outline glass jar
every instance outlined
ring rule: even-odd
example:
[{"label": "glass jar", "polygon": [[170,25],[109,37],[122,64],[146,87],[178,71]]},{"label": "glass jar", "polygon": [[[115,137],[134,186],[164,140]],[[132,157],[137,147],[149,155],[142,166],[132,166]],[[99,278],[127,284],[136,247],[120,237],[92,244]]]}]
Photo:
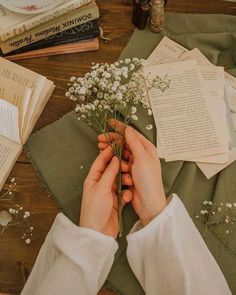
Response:
[{"label": "glass jar", "polygon": [[163,29],[164,23],[164,11],[165,1],[163,0],[151,0],[150,3],[150,29],[154,32],[159,32]]}]

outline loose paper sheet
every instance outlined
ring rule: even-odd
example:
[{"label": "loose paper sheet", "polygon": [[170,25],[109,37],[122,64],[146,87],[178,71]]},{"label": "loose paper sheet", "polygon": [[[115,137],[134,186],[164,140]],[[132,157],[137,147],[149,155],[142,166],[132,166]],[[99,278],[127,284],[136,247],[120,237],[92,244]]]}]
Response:
[{"label": "loose paper sheet", "polygon": [[232,119],[235,133],[236,131],[236,113],[233,113],[232,115]]},{"label": "loose paper sheet", "polygon": [[189,50],[178,44],[167,37],[163,37],[159,44],[150,55],[147,60],[149,65],[153,65],[160,64],[169,63],[177,61],[181,58],[183,54],[189,51]]},{"label": "loose paper sheet", "polygon": [[184,61],[186,62],[176,63],[144,67],[144,74],[147,80],[151,81],[158,75],[162,78],[166,76],[171,80],[170,88],[163,92],[156,87],[152,87],[149,91],[149,95],[154,115],[155,120],[160,137],[164,156],[167,161],[178,160],[184,157],[191,158],[217,154],[226,152],[226,148],[222,145],[217,128],[212,116],[211,110],[208,104],[202,78],[198,69],[195,61]]},{"label": "loose paper sheet", "polygon": [[[175,61],[189,59],[196,59],[199,65],[216,67],[196,48],[190,51],[167,37],[164,37],[162,40],[147,60],[148,60],[149,64],[168,63],[171,61]],[[231,163],[236,160],[236,151],[234,148],[230,150],[229,157],[229,161],[224,164],[200,163],[196,163],[208,179],[213,176],[226,167]],[[226,85],[227,84],[236,89],[236,78],[224,71]],[[160,157],[163,158],[162,148],[159,137],[157,131],[157,146],[158,152]],[[232,115],[232,121],[236,126],[236,116]],[[214,158],[215,159],[220,156],[215,155]],[[227,127],[227,132],[229,138],[229,132]],[[213,157],[208,157],[209,159]]]},{"label": "loose paper sheet", "polygon": [[[230,138],[228,128],[226,117],[226,105],[224,101],[224,71],[222,67],[210,66],[200,66],[199,69],[202,76],[205,82],[208,92],[208,101],[210,107],[213,111],[215,123],[217,126],[220,133],[220,138],[223,146],[225,145],[227,152],[223,154],[204,157],[191,159],[191,161],[209,163],[214,163],[221,164],[226,163],[229,159],[229,154],[228,143]],[[182,160],[188,160],[187,158]],[[191,58],[191,55],[188,56]]]},{"label": "loose paper sheet", "polygon": [[3,136],[7,137],[15,142],[20,143],[19,119],[19,115],[18,108],[15,106],[0,98],[0,135]]},{"label": "loose paper sheet", "polygon": [[[222,126],[225,125],[225,133],[228,139],[230,147],[229,156],[228,161],[224,164],[217,164],[219,165],[208,163],[210,164],[196,163],[199,167],[206,176],[208,178],[210,178],[236,160],[236,133],[234,132],[233,117],[234,103],[236,100],[236,78],[224,71],[225,81],[225,88],[224,86],[225,91],[224,100],[226,104],[226,109],[227,109],[225,118],[226,122],[224,122],[222,116],[220,117],[221,119]],[[217,67],[211,63],[197,48],[196,48],[185,54],[182,57],[182,59],[195,58],[199,64],[204,65],[209,65],[213,67]],[[220,110],[220,105],[218,107]],[[231,110],[231,112],[228,111]]]}]

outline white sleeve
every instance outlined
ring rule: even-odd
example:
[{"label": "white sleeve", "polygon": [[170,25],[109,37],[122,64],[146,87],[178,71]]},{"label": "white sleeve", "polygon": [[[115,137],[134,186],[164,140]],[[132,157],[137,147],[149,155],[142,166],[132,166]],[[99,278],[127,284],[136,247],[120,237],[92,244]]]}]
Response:
[{"label": "white sleeve", "polygon": [[142,228],[140,221],[135,224],[127,238],[128,242],[127,255],[129,263],[134,273],[145,291],[146,295],[171,295],[175,294],[188,295],[207,295],[211,294],[218,295],[227,295],[231,294],[230,290],[224,277],[220,269],[190,217],[187,212],[183,204],[177,195],[173,194],[170,198],[170,201],[166,208],[154,219],[149,224]]},{"label": "white sleeve", "polygon": [[74,224],[63,214],[59,212],[52,226],[40,251],[32,271],[21,294],[22,295],[66,295],[96,295],[106,279],[112,265],[114,259],[114,255],[118,247],[117,243],[114,238],[102,234],[96,231],[79,227]]}]

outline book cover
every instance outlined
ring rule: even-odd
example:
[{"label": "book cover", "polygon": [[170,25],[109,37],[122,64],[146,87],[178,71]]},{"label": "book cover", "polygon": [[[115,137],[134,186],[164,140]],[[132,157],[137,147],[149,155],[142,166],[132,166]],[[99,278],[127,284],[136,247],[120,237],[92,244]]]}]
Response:
[{"label": "book cover", "polygon": [[22,48],[18,49],[15,50],[7,54],[0,54],[2,57],[6,57],[12,55],[20,54],[21,53],[45,48],[59,45],[73,43],[81,41],[86,40],[92,39],[99,36],[99,27],[96,19],[92,21],[88,22],[67,30],[63,32],[56,34],[45,39],[26,46]]},{"label": "book cover", "polygon": [[20,35],[0,43],[0,46],[4,54],[8,53],[12,51],[23,47],[27,45],[31,44],[49,37],[53,35],[57,34],[74,27],[92,20],[99,18],[99,10],[95,2],[86,5],[68,14],[62,16],[58,18],[39,27],[37,27],[28,32],[26,32]]},{"label": "book cover", "polygon": [[21,34],[31,29],[48,22],[58,17],[68,13],[92,1],[93,0],[65,0],[63,4],[58,6],[51,10],[40,14],[35,16],[24,14],[15,13],[7,9],[0,5],[0,40],[5,41],[16,36]]}]

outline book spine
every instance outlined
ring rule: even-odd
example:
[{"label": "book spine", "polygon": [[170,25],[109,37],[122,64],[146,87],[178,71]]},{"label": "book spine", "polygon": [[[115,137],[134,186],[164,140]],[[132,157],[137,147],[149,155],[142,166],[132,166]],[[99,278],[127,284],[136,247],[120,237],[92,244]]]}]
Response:
[{"label": "book spine", "polygon": [[79,9],[67,15],[61,17],[47,24],[43,25],[38,28],[35,28],[31,30],[30,34],[27,32],[19,36],[13,38],[4,42],[1,42],[0,46],[4,54],[8,53],[12,51],[34,43],[40,40],[47,38],[51,36],[82,24],[95,19],[99,18],[99,12],[98,8],[96,4],[95,4],[85,9]]},{"label": "book spine", "polygon": [[19,54],[27,52],[34,50],[37,50],[46,48],[60,45],[76,43],[82,41],[93,39],[99,35],[99,31],[90,31],[79,35],[71,36],[67,36],[67,38],[60,38],[62,39],[57,38],[56,40],[50,40],[50,42],[46,42],[43,44],[37,44],[38,42],[35,43],[35,46],[34,44],[24,47],[25,48],[15,50],[5,55],[3,55],[3,57]]},{"label": "book spine", "polygon": [[0,33],[0,39],[1,41],[5,41],[9,39],[19,35],[31,29],[41,25],[50,21],[54,19],[70,12],[82,6],[91,2],[93,0],[72,0],[51,10],[44,13],[40,14],[35,17],[17,25],[17,26],[7,29],[1,32]]},{"label": "book spine", "polygon": [[99,49],[99,45],[98,38],[94,38],[96,39],[92,39],[75,43],[76,44],[72,46],[62,45],[52,47],[43,49],[35,50],[25,53],[23,53],[16,55],[7,56],[6,59],[14,61],[17,60],[35,58],[41,57],[48,56],[73,53],[83,52],[97,50]]}]

